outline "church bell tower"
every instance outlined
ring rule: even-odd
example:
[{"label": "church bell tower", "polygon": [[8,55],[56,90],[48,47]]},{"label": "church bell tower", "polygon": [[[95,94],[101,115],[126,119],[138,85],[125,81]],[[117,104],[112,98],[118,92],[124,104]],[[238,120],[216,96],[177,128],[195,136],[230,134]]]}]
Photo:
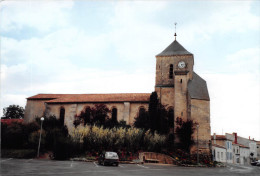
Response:
[{"label": "church bell tower", "polygon": [[167,105],[167,108],[174,108],[174,122],[178,116],[184,120],[189,119],[188,110],[188,93],[187,89],[189,80],[192,80],[193,74],[193,69],[194,61],[193,54],[187,51],[176,39],[176,32],[175,34],[175,40],[164,50],[160,54],[156,55],[156,79],[155,90],[157,93],[160,101],[162,105]]}]

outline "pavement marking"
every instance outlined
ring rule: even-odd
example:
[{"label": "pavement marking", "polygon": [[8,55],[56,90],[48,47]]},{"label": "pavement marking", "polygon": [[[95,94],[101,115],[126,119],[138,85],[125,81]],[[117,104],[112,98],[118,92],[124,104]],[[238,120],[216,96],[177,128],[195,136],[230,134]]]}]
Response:
[{"label": "pavement marking", "polygon": [[0,161],[3,162],[13,159],[14,158],[8,158],[10,159],[2,160]]},{"label": "pavement marking", "polygon": [[117,166],[124,168],[125,168],[125,166],[119,165]]},{"label": "pavement marking", "polygon": [[70,167],[73,167],[73,160],[70,165]]},{"label": "pavement marking", "polygon": [[100,167],[95,163],[97,162],[93,162],[96,167]]},{"label": "pavement marking", "polygon": [[147,169],[150,168],[139,164],[137,164],[137,166],[142,167]]}]

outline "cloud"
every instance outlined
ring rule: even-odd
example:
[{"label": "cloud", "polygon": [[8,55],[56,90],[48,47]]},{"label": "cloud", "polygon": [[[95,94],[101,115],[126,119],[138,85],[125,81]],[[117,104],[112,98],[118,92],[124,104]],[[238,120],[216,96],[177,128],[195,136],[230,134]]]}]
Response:
[{"label": "cloud", "polygon": [[207,82],[210,96],[211,100],[211,123],[212,131],[221,135],[222,131],[231,133],[238,131],[241,133],[239,135],[246,137],[252,135],[256,138],[260,140],[260,133],[258,133],[260,121],[260,112],[259,108],[260,102],[260,89],[259,78],[254,77],[253,74],[248,73],[228,74],[202,74],[202,76]]},{"label": "cloud", "polygon": [[[27,97],[27,95],[23,94],[3,94],[1,100],[1,107],[4,108],[9,106],[10,105],[14,105],[12,104],[18,105],[22,107],[25,107],[26,103],[26,101],[25,97]],[[2,117],[3,113],[4,112],[0,112],[0,117]]]},{"label": "cloud", "polygon": [[240,50],[235,53],[231,54],[226,56],[226,59],[229,64],[231,72],[242,73],[240,72],[247,73],[251,73],[256,76],[259,77],[260,71],[260,48],[258,47],[254,48],[249,48]]},{"label": "cloud", "polygon": [[56,27],[63,27],[69,25],[67,20],[68,16],[67,10],[70,10],[73,6],[74,2],[71,0],[67,0],[65,1],[45,1],[47,2],[39,1],[23,1],[19,2],[15,1],[6,1],[2,2],[1,13],[1,28],[2,32],[8,32],[18,30],[20,30],[25,27],[29,27],[34,28],[42,32],[46,32]]},{"label": "cloud", "polygon": [[[254,2],[250,1],[242,1],[234,2],[236,1],[228,2],[222,1],[220,2],[209,2],[204,8],[202,4],[199,8],[203,12],[194,14],[194,15],[201,20],[190,20],[189,22],[183,24],[183,26],[180,26],[180,30],[184,35],[182,36],[184,43],[191,43],[196,42],[197,44],[204,41],[207,41],[213,38],[213,36],[221,36],[230,33],[247,33],[247,31],[258,31],[260,27],[259,16],[252,13],[252,7]],[[194,17],[190,18],[194,19]]]}]

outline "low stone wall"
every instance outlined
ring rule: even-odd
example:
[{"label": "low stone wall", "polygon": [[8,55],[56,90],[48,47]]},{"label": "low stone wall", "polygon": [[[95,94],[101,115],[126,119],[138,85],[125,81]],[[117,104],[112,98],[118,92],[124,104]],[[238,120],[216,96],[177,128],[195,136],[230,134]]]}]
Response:
[{"label": "low stone wall", "polygon": [[143,153],[139,153],[139,159],[145,163],[145,162],[149,162],[149,161],[153,162],[153,161],[158,163],[165,164],[174,164],[176,163],[174,159],[171,157],[167,155],[159,153],[149,152],[141,152]]}]

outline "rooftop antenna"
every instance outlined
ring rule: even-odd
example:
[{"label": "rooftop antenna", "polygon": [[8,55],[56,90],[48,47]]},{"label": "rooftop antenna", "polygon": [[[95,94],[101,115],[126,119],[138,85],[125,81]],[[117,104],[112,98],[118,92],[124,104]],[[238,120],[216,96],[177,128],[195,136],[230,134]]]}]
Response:
[{"label": "rooftop antenna", "polygon": [[175,41],[176,39],[176,35],[177,37],[176,31],[176,27],[177,23],[175,21],[175,32],[174,37],[175,35]]}]

